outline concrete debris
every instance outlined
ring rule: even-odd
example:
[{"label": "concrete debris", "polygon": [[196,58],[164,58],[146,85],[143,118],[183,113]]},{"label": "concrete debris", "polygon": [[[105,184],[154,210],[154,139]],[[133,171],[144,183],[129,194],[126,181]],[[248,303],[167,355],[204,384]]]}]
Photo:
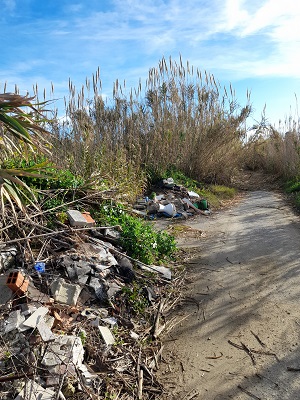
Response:
[{"label": "concrete debris", "polygon": [[108,299],[112,299],[111,298],[116,295],[115,294],[119,292],[122,288],[121,286],[114,282],[108,282],[108,286],[107,295]]},{"label": "concrete debris", "polygon": [[82,289],[79,285],[67,283],[63,278],[58,278],[51,283],[50,288],[53,296],[55,300],[59,303],[71,305],[76,305],[77,303],[78,298]]},{"label": "concrete debris", "polygon": [[45,389],[34,381],[29,379],[30,380],[27,380],[23,389],[22,390],[15,399],[16,400],[53,400],[55,395],[54,391],[48,388]]},{"label": "concrete debris", "polygon": [[4,306],[5,309],[5,307],[12,298],[13,297],[13,293],[11,289],[6,285],[7,277],[6,275],[1,275],[0,278],[0,307]]},{"label": "concrete debris", "polygon": [[[153,328],[163,289],[172,276],[170,268],[141,264],[121,251],[118,240],[121,234],[116,229],[94,227],[95,222],[90,215],[76,210],[68,210],[67,215],[70,226],[85,228],[76,231],[61,223],[59,227],[64,234],[44,242],[44,247],[37,252],[35,247],[30,253],[30,261],[23,255],[22,263],[15,264],[17,253],[15,248],[0,246],[0,266],[4,271],[0,277],[0,310],[4,311],[0,317],[0,333],[4,339],[0,349],[0,375],[9,377],[9,381],[0,383],[1,400],[47,400],[85,397],[102,398],[108,392],[114,393],[113,380],[104,378],[103,374],[126,373],[127,384],[123,385],[125,379],[118,379],[120,396],[129,395],[128,388],[132,388],[137,380],[136,370],[137,351],[142,348],[142,362],[149,374],[144,374],[145,388],[154,386],[152,371],[147,365],[156,357],[155,352],[159,350],[159,342],[149,340],[149,346],[141,343],[148,337],[153,338]],[[154,194],[151,201],[147,198],[136,201],[148,215],[151,208],[156,215],[177,217],[184,204],[171,194],[176,190],[176,184],[169,179],[163,184],[164,193]],[[38,218],[30,222],[29,227],[37,226],[36,236],[53,235],[50,229],[38,224],[42,221]],[[137,269],[139,265],[146,270],[158,273],[155,277]],[[9,260],[13,261],[13,269],[8,269]],[[160,393],[160,386],[156,384],[156,393]]]},{"label": "concrete debris", "polygon": [[36,328],[38,324],[39,320],[39,318],[45,316],[48,312],[49,311],[47,307],[41,307],[34,311],[33,313],[29,318],[24,321],[23,325],[30,328]]},{"label": "concrete debris", "polygon": [[50,328],[46,322],[43,317],[40,316],[38,319],[38,322],[36,326],[41,337],[44,342],[48,342],[54,340],[55,340],[56,335],[52,333],[51,329]]},{"label": "concrete debris", "polygon": [[4,246],[0,248],[0,273],[2,270],[6,270],[10,268],[14,268],[16,264],[16,262],[17,248],[15,247]]},{"label": "concrete debris", "polygon": [[90,286],[93,290],[94,289],[96,295],[99,300],[103,302],[107,300],[107,285],[99,280],[99,279],[94,277],[90,279],[89,288]]},{"label": "concrete debris", "polygon": [[25,320],[25,316],[21,314],[21,311],[19,310],[15,310],[17,311],[12,311],[9,315],[9,316],[5,324],[4,332],[7,333],[19,328]]},{"label": "concrete debris", "polygon": [[115,339],[109,328],[105,326],[99,326],[98,328],[102,337],[104,341],[107,346],[112,345],[115,343]]},{"label": "concrete debris", "polygon": [[76,366],[81,366],[83,362],[84,354],[84,349],[80,338],[75,336],[63,335],[57,335],[52,343],[51,341],[46,348],[46,351],[41,362],[44,366],[49,367],[54,367],[61,364]]},{"label": "concrete debris", "polygon": [[85,227],[89,224],[88,223],[86,219],[79,210],[68,210],[67,212],[67,216],[69,220],[71,226],[78,227]]}]

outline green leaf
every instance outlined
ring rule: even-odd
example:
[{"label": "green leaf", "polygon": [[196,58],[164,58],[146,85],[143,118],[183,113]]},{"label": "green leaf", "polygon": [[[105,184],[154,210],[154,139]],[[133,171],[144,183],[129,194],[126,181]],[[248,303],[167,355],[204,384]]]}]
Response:
[{"label": "green leaf", "polygon": [[17,119],[10,116],[6,114],[0,113],[0,120],[6,124],[6,126],[10,131],[12,133],[18,137],[18,138],[23,140],[28,143],[32,144],[32,141],[30,136],[28,132]]}]

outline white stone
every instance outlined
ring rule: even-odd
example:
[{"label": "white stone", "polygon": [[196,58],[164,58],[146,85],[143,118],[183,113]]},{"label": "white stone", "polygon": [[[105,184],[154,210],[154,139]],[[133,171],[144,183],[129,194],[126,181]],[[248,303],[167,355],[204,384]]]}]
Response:
[{"label": "white stone", "polygon": [[130,337],[135,340],[138,340],[139,339],[139,335],[133,331],[130,331]]},{"label": "white stone", "polygon": [[145,270],[152,272],[156,271],[157,272],[161,273],[166,279],[171,280],[172,278],[172,273],[170,269],[166,267],[160,266],[150,265],[152,266],[146,266],[142,264],[140,264],[140,267]]}]

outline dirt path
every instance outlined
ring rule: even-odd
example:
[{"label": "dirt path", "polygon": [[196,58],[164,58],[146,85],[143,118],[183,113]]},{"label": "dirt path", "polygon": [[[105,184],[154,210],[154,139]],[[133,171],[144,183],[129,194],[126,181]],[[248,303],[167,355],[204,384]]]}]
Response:
[{"label": "dirt path", "polygon": [[[206,237],[180,244],[187,246],[199,246],[199,257],[188,266],[188,282],[185,295],[185,302],[176,312],[178,321],[182,320],[164,339],[164,360],[160,368],[160,379],[164,384],[168,393],[164,398],[178,400],[202,399],[207,400],[243,399],[282,400],[300,399],[300,372],[289,371],[287,367],[300,368],[300,260],[299,256],[300,228],[299,220],[285,203],[281,195],[277,193],[264,191],[248,192],[239,203],[229,210],[221,212],[209,218],[201,217],[186,224],[206,232]],[[236,348],[229,341],[240,346],[245,345],[244,350]],[[248,353],[248,349],[255,349],[259,353]]]}]

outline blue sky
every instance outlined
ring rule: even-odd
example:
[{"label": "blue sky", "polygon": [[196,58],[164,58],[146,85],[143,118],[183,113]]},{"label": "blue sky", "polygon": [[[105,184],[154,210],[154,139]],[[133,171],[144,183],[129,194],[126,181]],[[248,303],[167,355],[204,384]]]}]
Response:
[{"label": "blue sky", "polygon": [[17,83],[21,94],[32,93],[32,85],[36,83],[40,89],[46,89],[47,97],[50,97],[51,81],[54,85],[55,98],[62,98],[68,95],[68,78],[79,88],[84,84],[86,77],[91,78],[99,66],[104,96],[111,97],[114,80],[125,81],[127,86],[138,87],[139,78],[144,83],[150,68],[156,67],[162,57],[178,60],[180,54],[184,62],[188,61],[196,69],[211,72],[222,85],[231,83],[236,92],[237,100],[243,106],[246,102],[246,90],[251,90],[251,101],[254,109],[253,118],[259,119],[265,103],[267,118],[274,124],[290,115],[298,120],[295,97],[300,95],[300,4],[297,0],[137,0],[0,0],[1,59],[0,68],[0,93],[6,81],[9,92]]}]

